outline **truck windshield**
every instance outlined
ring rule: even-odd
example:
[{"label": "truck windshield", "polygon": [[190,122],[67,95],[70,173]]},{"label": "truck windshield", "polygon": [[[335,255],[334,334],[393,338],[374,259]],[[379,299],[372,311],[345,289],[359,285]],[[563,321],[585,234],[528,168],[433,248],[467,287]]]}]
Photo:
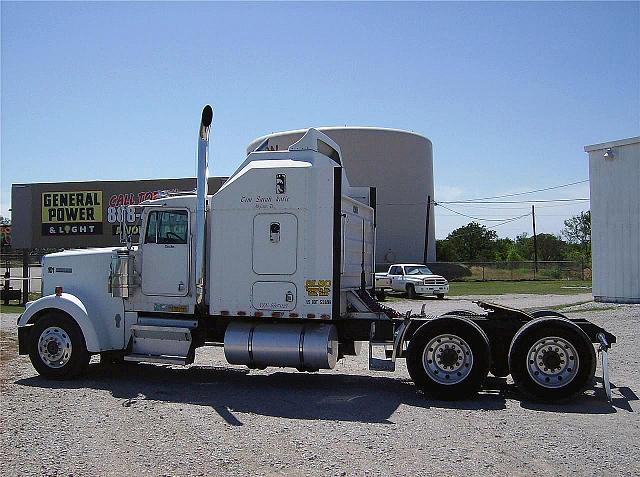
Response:
[{"label": "truck windshield", "polygon": [[405,266],[405,274],[408,275],[431,275],[432,273],[430,269],[425,266]]}]

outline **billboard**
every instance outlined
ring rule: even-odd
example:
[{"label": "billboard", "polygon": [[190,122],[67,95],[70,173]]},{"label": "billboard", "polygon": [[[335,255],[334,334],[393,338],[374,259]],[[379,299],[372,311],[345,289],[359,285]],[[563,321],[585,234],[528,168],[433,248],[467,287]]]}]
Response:
[{"label": "billboard", "polygon": [[[140,210],[134,207],[146,200],[154,199],[164,196],[168,193],[194,191],[196,184],[196,178],[184,178],[180,179],[162,179],[127,181],[99,181],[21,184],[12,184],[12,233],[11,239],[13,249],[52,248],[73,248],[119,246],[120,228],[123,220],[127,228],[126,233],[132,235],[134,242],[138,240],[140,228]],[[209,182],[209,194],[215,193],[227,179],[226,177],[210,177]],[[135,206],[127,209],[123,218],[123,205]]]},{"label": "billboard", "polygon": [[43,236],[54,235],[97,235],[102,234],[102,191],[69,191],[65,192],[41,192],[41,230]]}]

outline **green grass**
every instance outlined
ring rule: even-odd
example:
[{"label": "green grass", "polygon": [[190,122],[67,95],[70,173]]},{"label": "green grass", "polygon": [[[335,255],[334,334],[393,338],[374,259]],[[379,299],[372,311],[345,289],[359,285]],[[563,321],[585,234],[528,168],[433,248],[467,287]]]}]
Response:
[{"label": "green grass", "polygon": [[[0,313],[22,313],[24,310],[24,306],[15,304],[15,301],[13,301],[14,304],[5,305],[0,303]],[[41,297],[41,292],[29,292],[29,301],[33,301]]]},{"label": "green grass", "polygon": [[[492,295],[511,294],[515,293],[522,294],[552,294],[571,295],[591,292],[591,281],[569,280],[547,280],[543,281],[497,281],[475,282],[450,282],[450,289],[449,296],[474,295]],[[564,287],[590,287],[588,288],[562,288]]]},{"label": "green grass", "polygon": [[24,307],[20,305],[8,305],[0,304],[0,313],[4,314],[5,313],[23,313],[24,309]]}]

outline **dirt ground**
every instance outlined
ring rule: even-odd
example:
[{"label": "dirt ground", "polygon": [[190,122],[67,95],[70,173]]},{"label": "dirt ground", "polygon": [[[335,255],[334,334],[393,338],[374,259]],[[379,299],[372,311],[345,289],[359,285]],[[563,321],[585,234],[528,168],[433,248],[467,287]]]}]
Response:
[{"label": "dirt ground", "polygon": [[[416,392],[401,361],[395,373],[368,371],[366,354],[339,362],[335,370],[309,374],[275,368],[259,371],[226,365],[221,348],[199,349],[195,364],[187,368],[143,364],[114,369],[92,364],[86,377],[75,381],[51,382],[37,376],[27,357],[17,356],[15,333],[16,315],[2,315],[0,382],[1,397],[0,436],[3,475],[91,476],[102,475],[412,475],[416,474],[485,475],[640,475],[640,406],[637,395],[640,390],[640,351],[636,340],[640,332],[640,306],[582,303],[586,297],[509,295],[483,298],[525,308],[564,304],[569,315],[586,317],[619,337],[610,354],[614,399],[611,405],[605,399],[600,379],[592,390],[564,405],[542,404],[523,400],[509,379],[488,378],[483,391],[476,398],[455,402],[434,401]],[[389,304],[403,311],[410,308],[416,313],[424,302],[426,311],[436,314],[455,309],[474,309],[475,305],[465,297],[455,299],[414,301],[393,300]]]}]

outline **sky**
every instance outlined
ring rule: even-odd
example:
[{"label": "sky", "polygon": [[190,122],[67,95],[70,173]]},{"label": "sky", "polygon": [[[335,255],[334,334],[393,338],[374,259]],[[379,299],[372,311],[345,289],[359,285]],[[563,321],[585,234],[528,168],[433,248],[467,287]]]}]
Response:
[{"label": "sky", "polygon": [[[515,193],[589,179],[585,145],[640,135],[640,3],[209,3],[115,2],[15,3],[1,2],[1,175],[0,214],[9,215],[11,184],[75,180],[195,177],[195,150],[200,110],[207,102],[214,106],[210,174],[229,175],[243,159],[250,140],[274,131],[333,125],[371,126],[407,129],[428,137],[433,143],[435,201],[447,201]],[[589,207],[588,202],[541,203],[536,206],[537,232],[558,234],[565,219]],[[450,210],[485,219],[488,226],[528,212],[531,204],[449,205]],[[471,221],[439,206],[435,208],[437,239]],[[589,194],[588,182],[515,199],[587,198]],[[531,231],[530,216],[495,228],[502,237]]]}]

